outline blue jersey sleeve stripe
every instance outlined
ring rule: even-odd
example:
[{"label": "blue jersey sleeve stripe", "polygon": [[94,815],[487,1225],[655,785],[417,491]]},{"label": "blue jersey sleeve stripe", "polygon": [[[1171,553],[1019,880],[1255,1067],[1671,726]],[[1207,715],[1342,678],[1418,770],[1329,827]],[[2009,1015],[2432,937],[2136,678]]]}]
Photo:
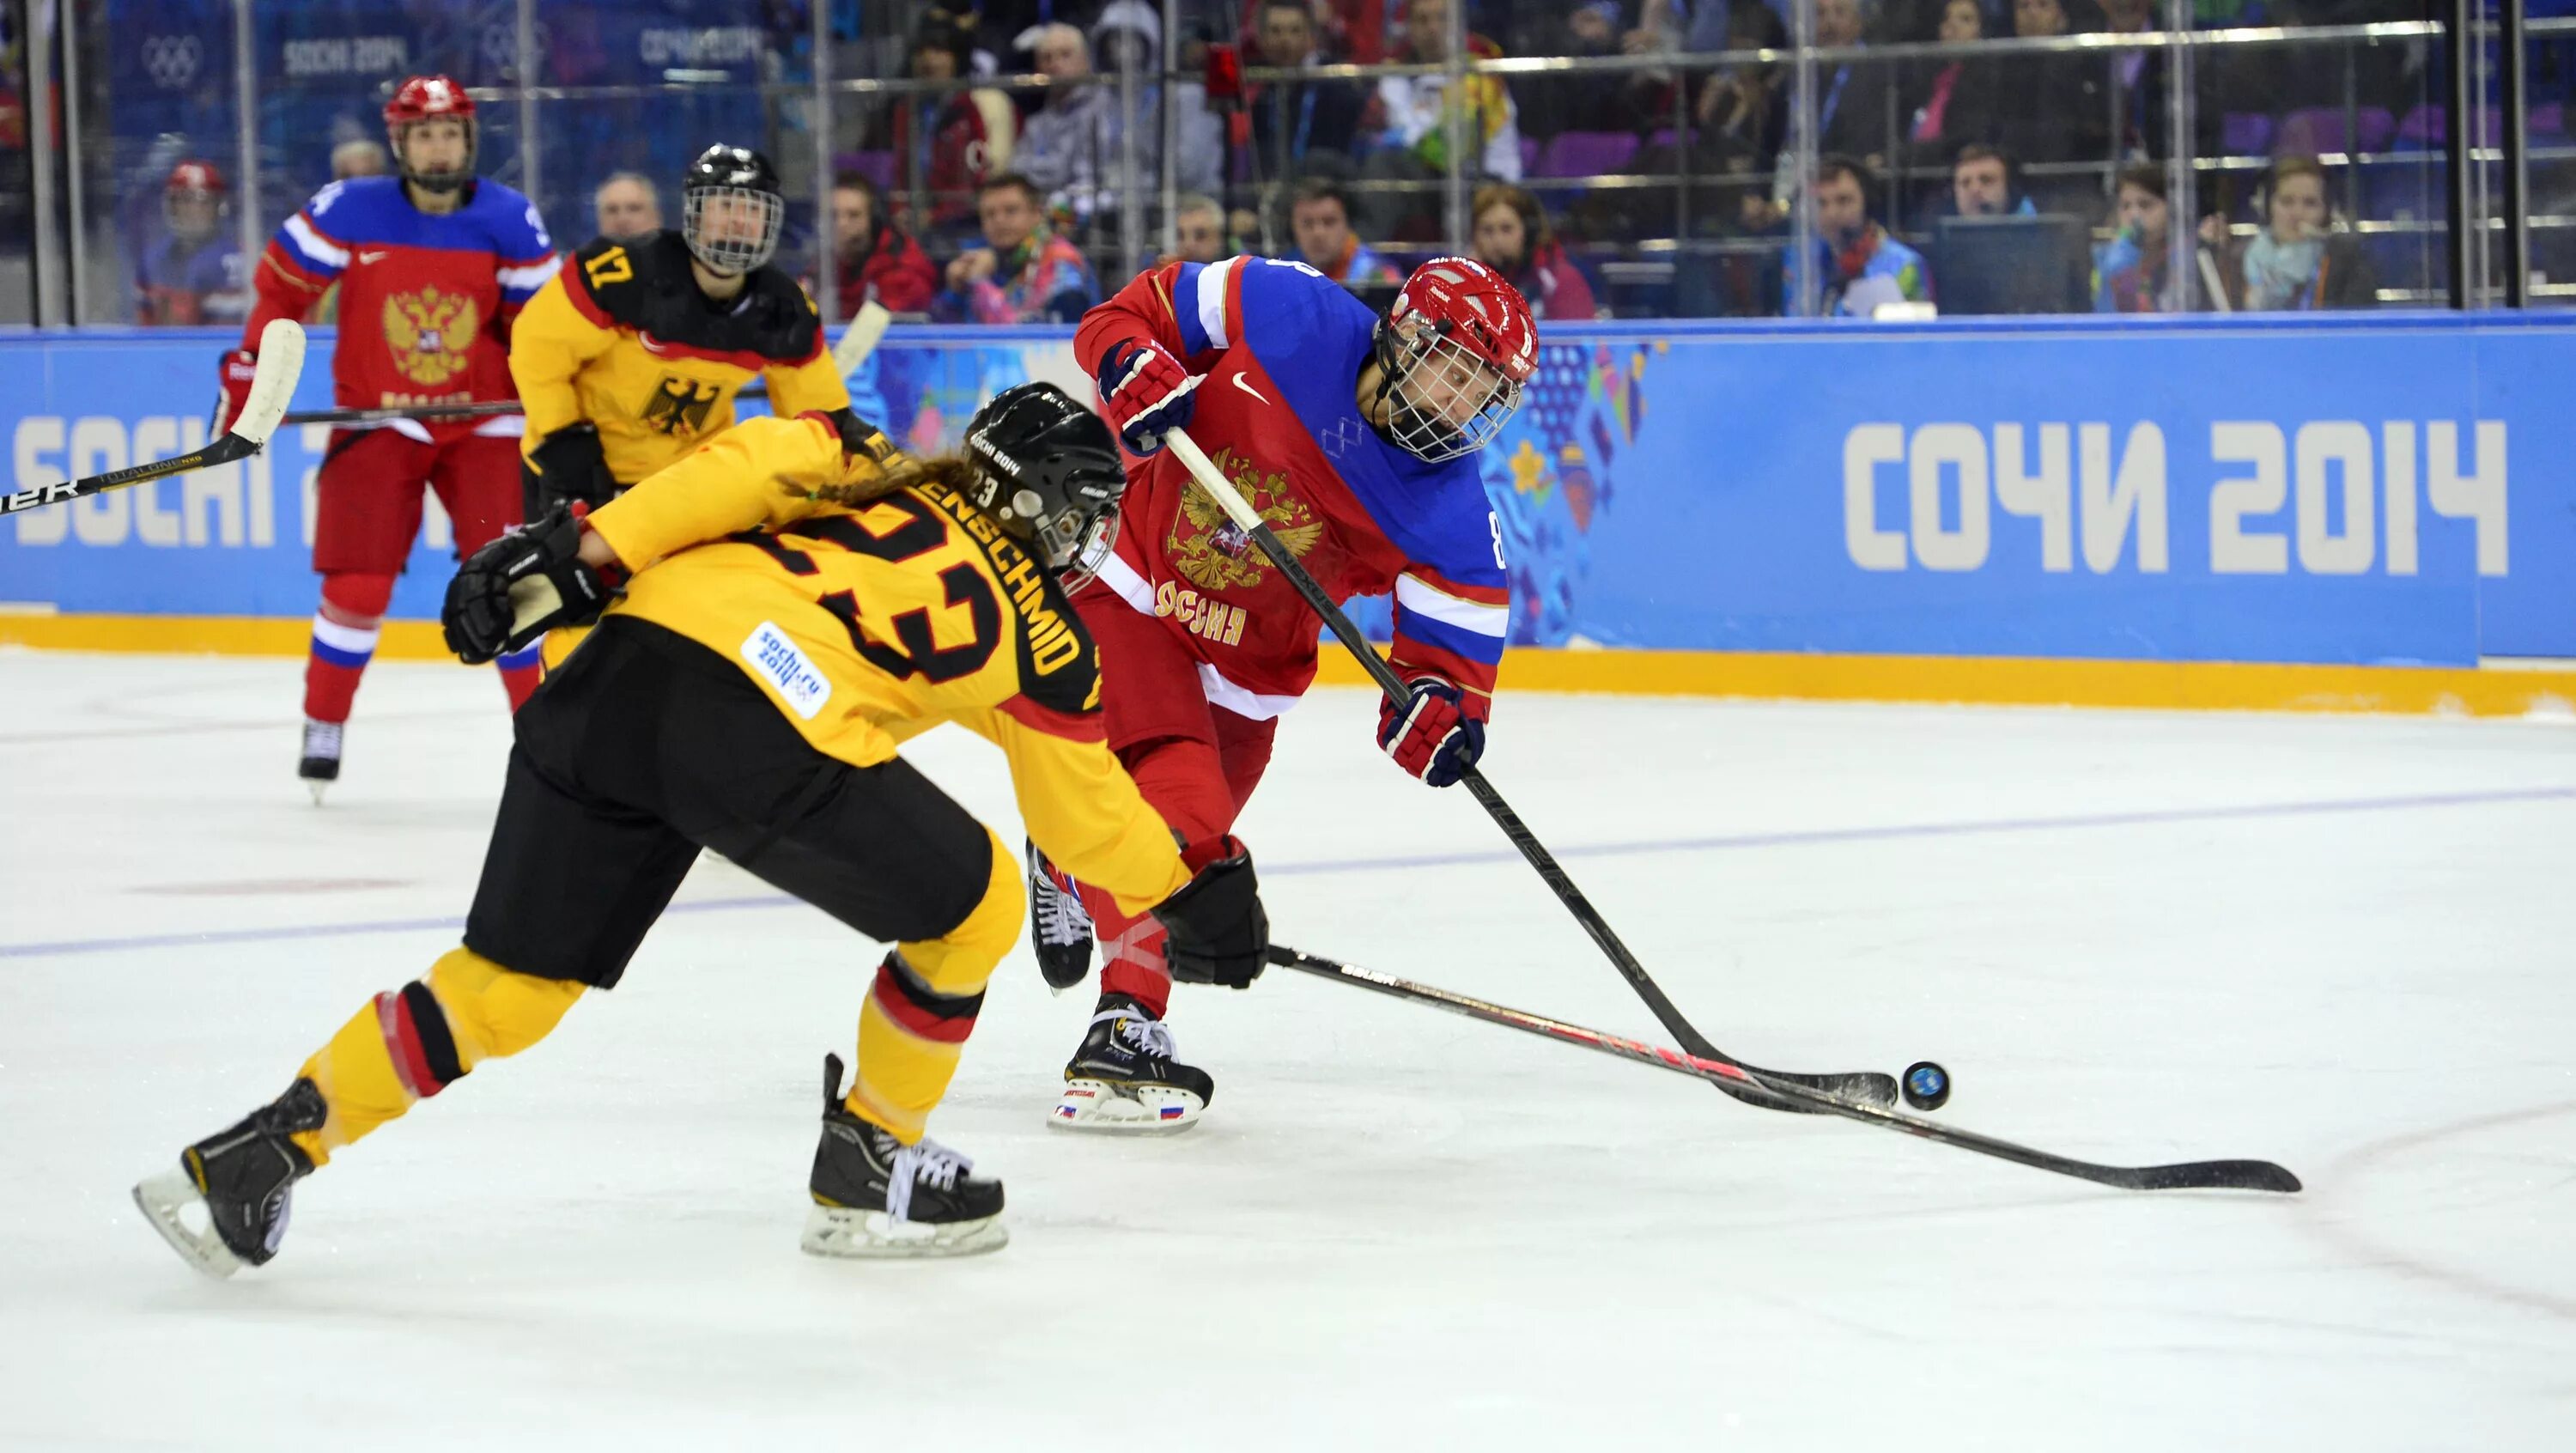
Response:
[{"label": "blue jersey sleeve stripe", "polygon": [[1200,279],[1209,271],[1201,264],[1183,263],[1179,270],[1170,302],[1177,321],[1185,358],[1208,350],[1211,344],[1199,315],[1198,298]]},{"label": "blue jersey sleeve stripe", "polygon": [[1425,614],[1406,610],[1399,604],[1395,617],[1396,634],[1400,638],[1410,638],[1483,664],[1498,664],[1502,658],[1505,642],[1503,637],[1462,629]]}]

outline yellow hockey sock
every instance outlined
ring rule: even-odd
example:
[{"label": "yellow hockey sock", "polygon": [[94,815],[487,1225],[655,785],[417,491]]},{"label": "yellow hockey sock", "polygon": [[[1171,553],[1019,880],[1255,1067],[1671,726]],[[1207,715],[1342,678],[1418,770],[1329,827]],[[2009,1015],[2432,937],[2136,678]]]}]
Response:
[{"label": "yellow hockey sock", "polygon": [[319,1088],[330,1113],[319,1130],[298,1133],[292,1138],[319,1168],[334,1150],[357,1141],[472,1070],[483,1059],[513,1053],[546,1035],[584,990],[580,984],[516,974],[460,946],[440,958],[425,978],[379,995],[353,1017],[299,1070]]},{"label": "yellow hockey sock", "polygon": [[1017,939],[1025,903],[1014,853],[993,837],[990,877],[985,893],[964,921],[939,939],[903,943],[882,962],[860,1015],[854,1081],[844,1103],[852,1112],[885,1128],[904,1144],[914,1144],[922,1137],[928,1116],[944,1096],[980,1008],[985,987],[996,965]]}]

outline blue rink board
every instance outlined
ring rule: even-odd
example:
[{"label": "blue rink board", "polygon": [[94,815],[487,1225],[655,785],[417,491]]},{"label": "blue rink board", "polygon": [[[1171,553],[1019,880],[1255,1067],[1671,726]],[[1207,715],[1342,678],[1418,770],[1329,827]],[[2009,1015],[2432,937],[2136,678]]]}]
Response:
[{"label": "blue rink board", "polygon": [[[2465,665],[2483,656],[2576,656],[2576,416],[2563,401],[2576,351],[2576,320],[2390,314],[2255,325],[2219,320],[2027,320],[1860,327],[1787,323],[1606,324],[1548,331],[1530,400],[1483,460],[1515,586],[1515,641],[1692,649]],[[80,613],[301,616],[313,609],[305,498],[326,431],[286,429],[264,459],[0,522],[0,599]],[[98,331],[0,336],[0,411],[14,490],[180,452],[198,442],[223,333]],[[1077,380],[1066,329],[897,328],[852,383],[858,401],[918,449],[951,444],[978,400],[1029,376]],[[397,616],[431,615],[449,559],[432,523],[395,598]],[[318,329],[297,407],[327,407],[331,333]]]}]

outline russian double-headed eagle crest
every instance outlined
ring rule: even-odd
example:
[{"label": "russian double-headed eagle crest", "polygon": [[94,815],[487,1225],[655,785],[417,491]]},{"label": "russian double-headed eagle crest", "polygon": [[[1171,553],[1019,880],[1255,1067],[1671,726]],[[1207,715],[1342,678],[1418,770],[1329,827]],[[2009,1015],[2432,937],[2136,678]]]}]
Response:
[{"label": "russian double-headed eagle crest", "polygon": [[[1204,593],[1257,584],[1267,571],[1267,560],[1242,529],[1234,524],[1212,498],[1194,482],[1185,487],[1167,544],[1167,556],[1176,571]],[[1322,536],[1324,527],[1309,507],[1290,491],[1286,472],[1267,472],[1225,448],[1211,459],[1295,557],[1302,559]]]},{"label": "russian double-headed eagle crest", "polygon": [[393,294],[386,299],[383,311],[383,330],[397,367],[412,382],[431,389],[445,385],[465,374],[470,366],[470,350],[481,320],[475,301],[465,294],[444,292],[433,285],[417,292]]}]

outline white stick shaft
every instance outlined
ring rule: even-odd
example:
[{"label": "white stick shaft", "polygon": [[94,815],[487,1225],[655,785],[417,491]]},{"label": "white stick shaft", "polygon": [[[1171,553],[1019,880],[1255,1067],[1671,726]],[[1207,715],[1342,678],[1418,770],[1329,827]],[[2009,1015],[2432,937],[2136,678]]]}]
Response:
[{"label": "white stick shaft", "polygon": [[1263,524],[1262,519],[1185,431],[1174,428],[1164,433],[1164,447],[1180,459],[1197,483],[1206,491],[1237,526],[1249,532]]},{"label": "white stick shaft", "polygon": [[870,356],[891,324],[893,316],[881,305],[872,301],[863,304],[832,352],[835,368],[845,378]]}]

